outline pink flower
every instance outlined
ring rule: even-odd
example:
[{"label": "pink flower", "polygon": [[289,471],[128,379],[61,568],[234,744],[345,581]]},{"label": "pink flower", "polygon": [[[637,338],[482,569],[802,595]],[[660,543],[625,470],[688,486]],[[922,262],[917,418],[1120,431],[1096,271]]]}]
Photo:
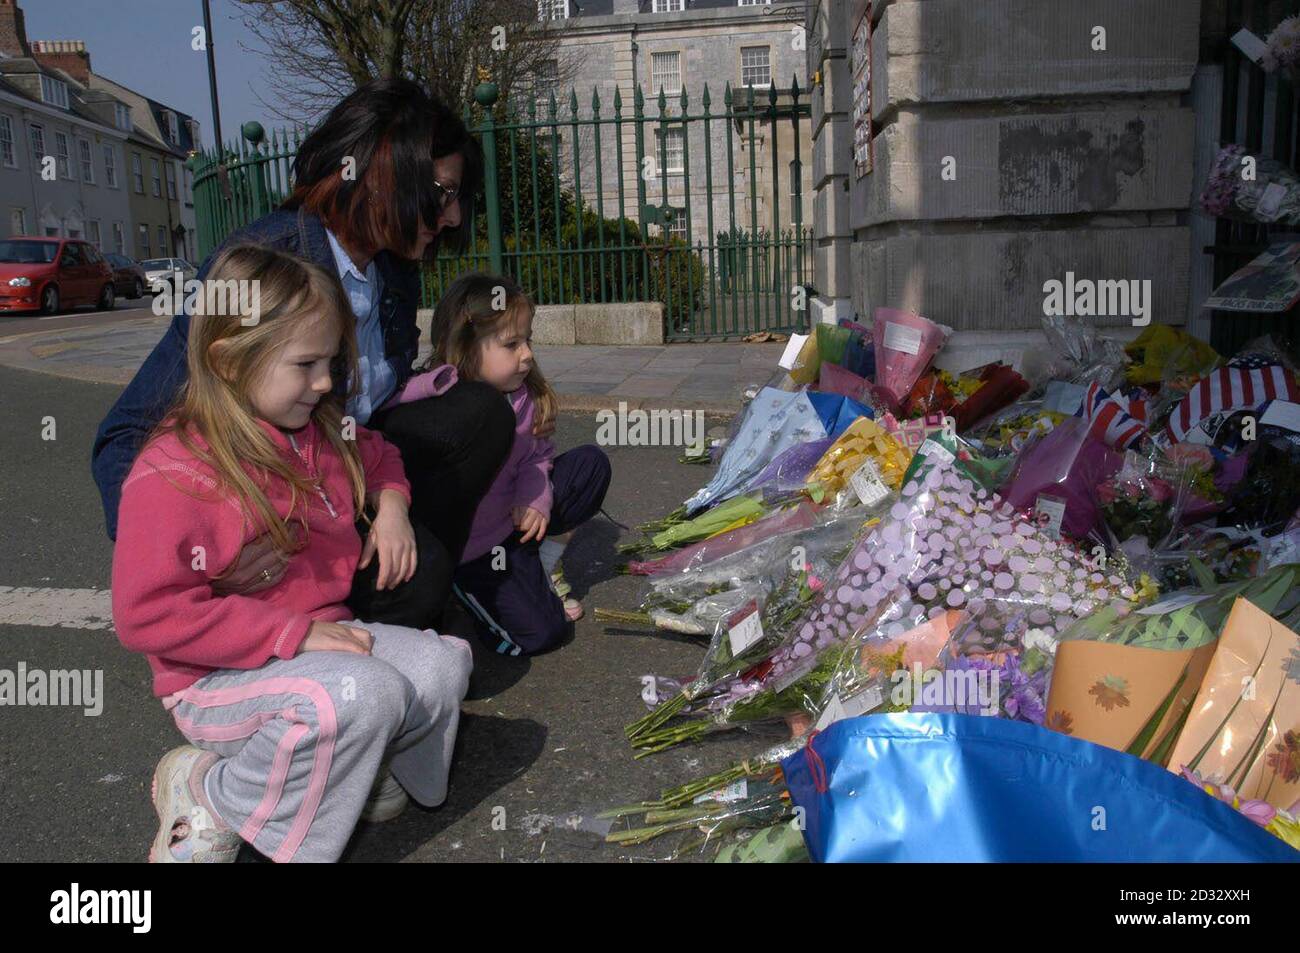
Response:
[{"label": "pink flower", "polygon": [[1153,477],[1150,481],[1149,491],[1151,498],[1158,502],[1162,502],[1167,500],[1171,497],[1173,492],[1171,486],[1164,481]]},{"label": "pink flower", "polygon": [[[1228,804],[1248,819],[1262,827],[1271,823],[1277,814],[1277,810],[1264,800],[1252,800],[1242,801],[1231,787],[1202,779],[1194,770],[1184,767],[1181,772],[1183,777],[1212,796]],[[1295,806],[1300,807],[1300,802]]]},{"label": "pink flower", "polygon": [[1233,804],[1243,815],[1261,827],[1266,826],[1272,822],[1277,813],[1276,809],[1263,800],[1250,800],[1242,802],[1238,802]]},{"label": "pink flower", "polygon": [[1108,483],[1104,483],[1098,486],[1098,496],[1102,504],[1108,505],[1114,502],[1117,496],[1117,492],[1114,486]]}]

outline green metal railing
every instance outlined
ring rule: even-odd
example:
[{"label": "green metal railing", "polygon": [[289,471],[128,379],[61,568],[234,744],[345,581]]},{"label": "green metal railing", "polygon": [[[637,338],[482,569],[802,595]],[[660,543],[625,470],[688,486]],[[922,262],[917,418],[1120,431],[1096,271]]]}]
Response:
[{"label": "green metal railing", "polygon": [[[617,88],[608,109],[594,88],[586,110],[572,89],[564,111],[552,91],[546,102],[498,103],[496,86],[481,83],[465,119],[483,146],[487,184],[472,210],[473,249],[460,256],[440,256],[423,276],[423,304],[430,307],[450,281],[465,270],[487,270],[512,276],[541,304],[659,301],[665,305],[665,337],[678,340],[737,337],[761,330],[800,330],[808,324],[799,287],[811,282],[811,231],[804,226],[800,148],[810,110],[796,81],[787,90],[724,89],[722,110],[714,111],[707,85],[694,112],[686,90],[671,99],[661,91],[652,117],[638,87],[629,116]],[[291,165],[304,133],[274,132],[268,142],[260,124],[246,123],[238,147],[198,154],[192,159],[201,256],[206,257],[228,234],[278,206],[291,189]],[[790,208],[790,223],[782,226],[783,205]],[[782,174],[782,148],[790,160]]]}]

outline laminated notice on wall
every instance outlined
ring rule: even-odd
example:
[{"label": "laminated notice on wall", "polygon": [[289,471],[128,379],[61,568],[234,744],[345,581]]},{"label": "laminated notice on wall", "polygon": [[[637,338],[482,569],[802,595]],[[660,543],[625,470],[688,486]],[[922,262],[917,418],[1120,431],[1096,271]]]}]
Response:
[{"label": "laminated notice on wall", "polygon": [[871,5],[868,1],[866,8],[853,33],[850,62],[853,84],[853,117],[854,151],[856,178],[861,179],[873,170],[873,156],[871,92]]}]

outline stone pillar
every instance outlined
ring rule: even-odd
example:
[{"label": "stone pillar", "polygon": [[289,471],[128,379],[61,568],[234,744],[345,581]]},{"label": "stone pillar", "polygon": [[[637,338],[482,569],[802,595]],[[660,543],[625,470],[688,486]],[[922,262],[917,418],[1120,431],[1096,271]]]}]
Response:
[{"label": "stone pillar", "polygon": [[811,97],[814,285],[816,293],[809,301],[811,322],[836,323],[840,317],[851,317],[853,284],[849,268],[852,237],[848,217],[853,148],[851,117],[852,85],[848,62],[849,14],[853,0],[811,0],[808,7],[807,32],[808,75],[812,77]]},{"label": "stone pillar", "polygon": [[[843,127],[813,118],[821,140],[813,155],[833,157],[813,178],[831,185],[843,175],[850,186],[847,207],[818,192],[819,227],[837,249],[848,232],[853,309],[866,320],[878,306],[910,308],[957,330],[947,362],[958,366],[1000,357],[1012,360],[1038,340],[1049,280],[1151,281],[1151,321],[1182,324],[1187,317],[1194,116],[1184,103],[1198,59],[1200,0],[1097,0],[1084,4],[1043,4],[1034,0],[877,0],[872,5],[872,95],[874,170],[858,180],[852,162],[852,90],[848,90]],[[867,0],[844,0],[845,18],[834,34],[848,42]],[[1132,329],[1130,314],[1089,317],[1097,325]],[[834,283],[838,254],[824,268]]]}]

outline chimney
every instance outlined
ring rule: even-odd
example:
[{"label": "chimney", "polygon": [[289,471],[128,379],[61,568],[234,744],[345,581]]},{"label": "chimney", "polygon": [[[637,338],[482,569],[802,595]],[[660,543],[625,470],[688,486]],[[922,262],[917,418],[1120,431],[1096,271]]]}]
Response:
[{"label": "chimney", "polygon": [[0,52],[15,57],[32,57],[32,52],[27,40],[23,13],[15,0],[0,0]]},{"label": "chimney", "polygon": [[83,41],[55,40],[38,40],[31,43],[34,58],[43,66],[62,70],[85,86],[89,85],[89,77],[91,70],[91,59]]}]

